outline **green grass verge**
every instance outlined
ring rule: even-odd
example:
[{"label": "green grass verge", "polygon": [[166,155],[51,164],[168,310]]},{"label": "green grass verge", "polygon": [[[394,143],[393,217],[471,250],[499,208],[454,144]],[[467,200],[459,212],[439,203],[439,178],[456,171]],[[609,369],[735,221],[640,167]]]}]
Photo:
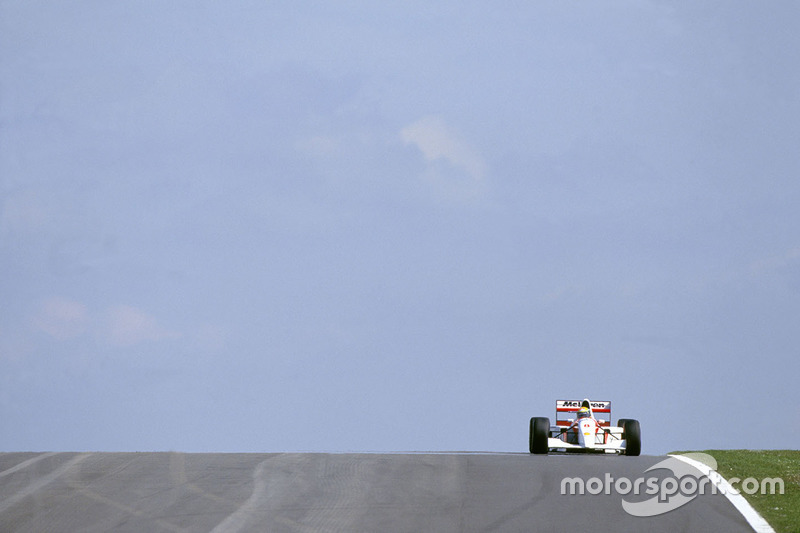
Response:
[{"label": "green grass verge", "polygon": [[[758,493],[750,495],[743,491],[741,481],[734,486],[777,532],[800,533],[800,450],[705,450],[701,451],[714,457],[718,464],[717,471],[726,479],[738,478],[742,480],[753,478],[760,481],[766,478],[781,478],[784,482],[784,494],[764,495]],[[690,452],[672,452],[678,454]]]}]

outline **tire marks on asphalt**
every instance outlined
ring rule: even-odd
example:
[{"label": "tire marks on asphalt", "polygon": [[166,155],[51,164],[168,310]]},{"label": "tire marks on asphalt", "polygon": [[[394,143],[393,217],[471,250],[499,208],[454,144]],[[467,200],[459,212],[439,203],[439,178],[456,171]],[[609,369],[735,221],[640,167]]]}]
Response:
[{"label": "tire marks on asphalt", "polygon": [[39,454],[32,458],[24,461],[4,471],[0,472],[0,477],[12,474],[18,471],[28,467],[48,457],[56,455],[56,452],[48,452]]},{"label": "tire marks on asphalt", "polygon": [[270,459],[268,458],[257,465],[252,474],[253,480],[253,491],[249,498],[235,511],[213,529],[211,533],[236,533],[242,529],[253,515],[259,508],[262,500],[267,490],[267,481],[264,477],[263,472]]},{"label": "tire marks on asphalt", "polygon": [[[92,454],[84,453],[74,457],[53,471],[40,477],[35,478],[35,480],[20,490],[13,494],[4,498],[0,504],[0,514],[18,503],[25,498],[34,494],[73,469],[81,462],[88,458]],[[45,458],[38,456],[3,472],[11,474],[10,470],[17,471]]]},{"label": "tire marks on asphalt", "polygon": [[[461,457],[435,456],[393,456],[362,454],[293,454],[287,453],[268,458],[257,465],[252,474],[253,490],[249,498],[235,511],[213,529],[213,533],[235,533],[252,530],[307,532],[328,531],[371,531],[396,530],[399,523],[409,524],[408,531],[418,530],[414,524],[434,524],[433,529],[456,530],[463,516],[459,507],[463,502],[465,458]],[[414,468],[414,464],[422,464],[422,468]]]},{"label": "tire marks on asphalt", "polygon": [[172,452],[170,455],[169,467],[171,479],[175,487],[181,487],[197,495],[221,505],[232,508],[236,508],[236,504],[230,500],[210,493],[193,482],[189,481],[186,471],[186,454],[178,452]]},{"label": "tire marks on asphalt", "polygon": [[[151,517],[146,512],[106,496],[103,494],[90,488],[80,477],[80,471],[77,469],[71,479],[66,480],[68,485],[84,497],[88,499],[105,505],[130,516],[143,518],[147,518],[149,522],[156,525],[164,530],[171,531],[177,533],[187,533],[188,530],[174,525],[167,521],[159,518]],[[112,476],[118,474],[126,469],[134,461],[131,459],[108,475]]]}]

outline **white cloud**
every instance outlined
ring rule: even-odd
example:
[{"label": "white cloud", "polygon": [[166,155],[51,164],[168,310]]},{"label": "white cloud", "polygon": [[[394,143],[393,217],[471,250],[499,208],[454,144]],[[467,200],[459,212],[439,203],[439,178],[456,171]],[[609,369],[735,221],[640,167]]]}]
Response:
[{"label": "white cloud", "polygon": [[440,117],[429,116],[424,117],[402,129],[400,135],[404,142],[415,146],[420,150],[427,161],[433,163],[442,160],[466,174],[467,179],[443,178],[440,174],[428,172],[428,175],[448,189],[450,193],[473,196],[479,192],[482,181],[486,172],[485,164],[481,157],[452,131]]},{"label": "white cloud", "polygon": [[84,333],[88,325],[88,314],[87,307],[82,303],[58,297],[53,297],[43,302],[36,311],[33,322],[35,328],[59,340],[65,340],[77,337]]},{"label": "white cloud", "polygon": [[177,332],[171,331],[160,326],[155,318],[141,310],[127,305],[118,305],[106,311],[105,336],[110,343],[117,346],[128,346],[149,341],[156,341],[176,338],[180,336]]},{"label": "white cloud", "polygon": [[166,340],[178,338],[180,334],[161,326],[155,318],[144,311],[135,307],[122,304],[114,306],[99,314],[91,313],[87,306],[83,303],[60,297],[52,297],[45,300],[36,307],[30,322],[35,330],[46,334],[55,339],[63,341],[77,338],[84,335],[91,335],[114,346],[122,347],[134,345],[143,342]]}]

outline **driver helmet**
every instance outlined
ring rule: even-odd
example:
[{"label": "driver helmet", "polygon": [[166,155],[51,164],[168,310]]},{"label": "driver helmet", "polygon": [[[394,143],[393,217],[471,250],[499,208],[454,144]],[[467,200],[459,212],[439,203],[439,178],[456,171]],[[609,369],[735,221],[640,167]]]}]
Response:
[{"label": "driver helmet", "polygon": [[589,408],[585,407],[581,407],[578,411],[577,418],[580,419],[591,417]]}]

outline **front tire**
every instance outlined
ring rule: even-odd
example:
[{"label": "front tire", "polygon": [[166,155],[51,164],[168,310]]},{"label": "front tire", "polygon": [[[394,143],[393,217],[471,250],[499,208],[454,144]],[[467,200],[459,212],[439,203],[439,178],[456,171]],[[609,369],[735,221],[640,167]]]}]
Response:
[{"label": "front tire", "polygon": [[625,419],[623,427],[624,431],[624,436],[626,440],[626,447],[625,454],[631,456],[639,456],[641,449],[640,425],[638,421],[634,419]]},{"label": "front tire", "polygon": [[550,427],[549,418],[543,417],[533,417],[530,421],[529,444],[529,451],[533,454],[548,454],[548,442]]}]

